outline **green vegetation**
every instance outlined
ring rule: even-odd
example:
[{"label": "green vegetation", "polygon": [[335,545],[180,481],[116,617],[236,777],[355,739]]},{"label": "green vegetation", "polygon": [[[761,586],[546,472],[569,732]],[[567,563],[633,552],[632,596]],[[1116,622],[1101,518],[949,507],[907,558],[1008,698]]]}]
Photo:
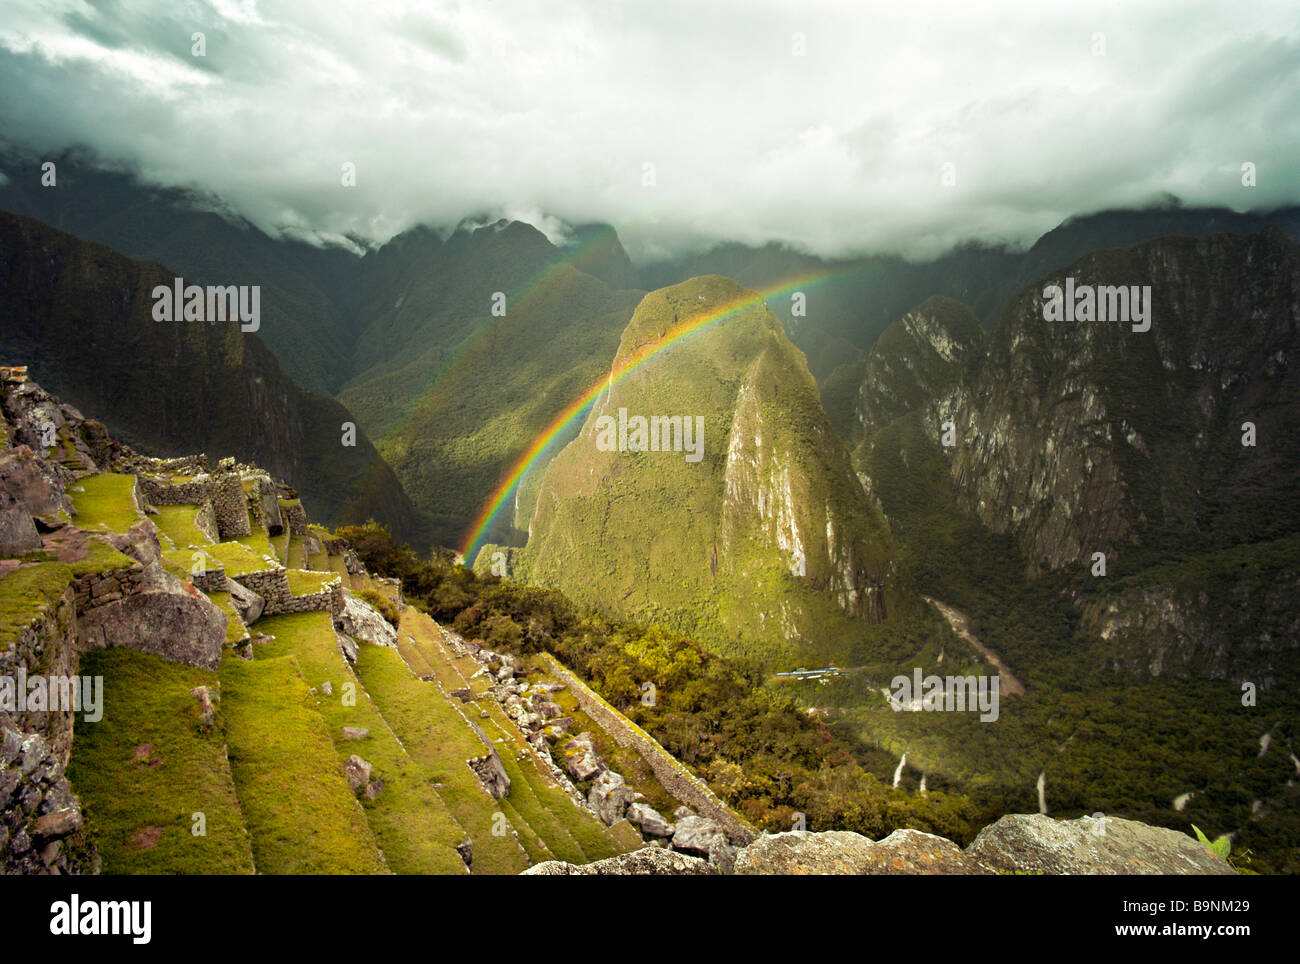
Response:
[{"label": "green vegetation", "polygon": [[230,763],[259,874],[383,874],[387,869],[366,817],[347,784],[331,736],[292,657],[246,662],[228,655],[219,669]]},{"label": "green vegetation", "polygon": [[[364,801],[362,806],[389,865],[395,873],[429,874],[464,873],[464,864],[453,848],[465,835],[438,795],[435,776],[414,761],[396,739],[339,652],[329,614],[324,611],[271,617],[259,621],[258,630],[276,638],[258,647],[258,659],[293,656],[306,679],[318,688],[328,680],[334,690],[333,697],[317,693],[312,702],[329,729],[340,763],[355,752],[373,765],[372,777],[383,781],[383,789],[376,801]],[[366,728],[370,735],[361,741],[343,740],[342,730],[345,726]],[[356,687],[355,700],[344,698],[344,684]]]},{"label": "green vegetation", "polygon": [[[681,637],[658,628],[611,621],[578,609],[558,592],[512,584],[453,565],[446,555],[423,561],[408,547],[395,545],[380,525],[340,529],[371,570],[400,579],[408,600],[466,636],[497,650],[521,654],[552,651],[614,706],[649,733],[755,825],[770,830],[790,829],[793,812],[802,811],[812,829],[852,829],[875,837],[908,825],[963,841],[971,838],[973,806],[960,796],[934,791],[924,798],[889,789],[858,763],[878,752],[846,732],[833,733],[789,697],[765,687],[761,665],[712,656]],[[656,684],[657,706],[648,708],[640,703],[642,681]]]},{"label": "green vegetation", "polygon": [[170,505],[158,507],[158,512],[150,517],[162,535],[169,539],[173,548],[183,549],[189,546],[207,546],[212,544],[212,540],[194,524],[194,520],[199,507],[192,505]]},{"label": "green vegetation", "polygon": [[0,642],[7,644],[15,640],[20,631],[31,623],[41,611],[53,608],[72,580],[72,571],[68,566],[55,562],[44,562],[19,567],[0,577]]},{"label": "green vegetation", "polygon": [[[894,552],[889,529],[854,477],[847,452],[831,432],[801,353],[787,339],[776,316],[761,304],[732,312],[616,383],[588,415],[583,431],[550,461],[541,483],[527,547],[511,553],[511,578],[560,589],[579,603],[689,637],[715,651],[776,665],[844,660],[865,624],[840,607],[835,595],[846,567],[855,583],[881,586],[879,604],[887,611],[900,602],[890,570]],[[725,278],[703,277],[646,295],[624,332],[615,368],[699,315],[723,312],[753,296]],[[595,443],[596,419],[625,408],[629,414],[669,413],[703,419],[702,458],[689,462],[684,452],[601,452]],[[485,570],[500,547],[490,545],[480,553],[475,567]],[[800,553],[776,546],[797,531]],[[752,447],[733,459],[728,453],[739,438]]]},{"label": "green vegetation", "polygon": [[200,724],[198,702],[189,690],[206,685],[217,696],[217,674],[120,648],[82,654],[80,673],[104,678],[103,719],[92,723],[76,715],[74,749],[67,774],[82,801],[87,828],[95,842],[106,874],[252,874],[252,853],[225,751],[225,714],[219,709],[216,726],[208,732]]},{"label": "green vegetation", "polygon": [[329,584],[337,580],[337,576],[333,573],[325,572],[305,571],[296,569],[288,569],[286,574],[291,594],[297,595],[309,595],[323,591]]},{"label": "green vegetation", "polygon": [[396,628],[400,624],[401,614],[396,605],[388,596],[373,588],[366,588],[356,592],[355,595],[375,608],[383,617],[387,621]]},{"label": "green vegetation", "polygon": [[[71,490],[73,505],[76,510],[75,523],[80,528],[91,530],[98,529],[112,532],[125,533],[141,519],[134,502],[135,476],[107,473],[101,473],[80,480]],[[84,491],[76,491],[79,486]]]},{"label": "green vegetation", "polygon": [[503,813],[505,822],[518,831],[526,826],[508,800],[494,800],[486,796],[475,773],[466,764],[467,759],[484,755],[487,750],[469,728],[463,716],[430,684],[417,680],[393,649],[369,645],[360,647],[356,669],[368,693],[412,758],[434,777],[445,804],[473,842],[473,868],[476,873],[515,874],[527,867],[530,859],[512,834],[494,835],[494,814]]}]

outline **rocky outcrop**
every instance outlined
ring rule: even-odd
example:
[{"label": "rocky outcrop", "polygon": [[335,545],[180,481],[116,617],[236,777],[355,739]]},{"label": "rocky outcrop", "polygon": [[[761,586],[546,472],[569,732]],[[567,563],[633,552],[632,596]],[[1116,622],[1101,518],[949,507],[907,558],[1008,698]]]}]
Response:
[{"label": "rocky outcrop", "polygon": [[395,648],[397,644],[397,630],[372,606],[345,588],[342,592],[342,611],[333,619],[336,629],[355,639],[363,640],[373,644]]},{"label": "rocky outcrop", "polygon": [[1018,871],[1047,874],[1198,874],[1231,875],[1236,873],[1229,863],[1186,834],[1125,819],[1083,817],[1068,821],[1056,820],[1041,814],[1017,814],[1004,816],[980,832],[967,851],[969,857],[994,870],[1008,872]]},{"label": "rocky outcrop", "polygon": [[719,870],[704,860],[656,847],[650,847],[583,865],[577,865],[556,861],[543,862],[523,871],[522,875],[717,875]]},{"label": "rocky outcrop", "polygon": [[916,830],[899,828],[880,841],[849,831],[796,831],[762,835],[746,846],[721,855],[715,850],[703,860],[706,830],[700,830],[688,812],[678,818],[678,829],[687,824],[692,841],[683,853],[674,835],[673,849],[654,846],[582,867],[555,862],[536,865],[527,874],[622,874],[733,873],[737,875],[984,875],[1004,873],[1062,874],[1235,874],[1231,866],[1197,841],[1179,832],[1122,819],[1058,821],[1041,814],[1008,815],[983,830],[965,852],[950,840]]},{"label": "rocky outcrop", "polygon": [[80,803],[63,773],[64,764],[39,733],[24,733],[0,726],[0,874],[77,874],[98,872],[98,862],[93,846],[79,834],[83,821]]},{"label": "rocky outcrop", "polygon": [[155,654],[174,661],[210,670],[217,670],[226,636],[227,616],[196,589],[155,564],[145,571],[142,583],[134,594],[83,613],[78,618],[77,634],[79,647],[84,651],[121,646]]},{"label": "rocky outcrop", "polygon": [[848,831],[811,832],[797,831],[763,836],[737,854],[733,872],[742,875],[783,874],[794,875],[839,874],[874,875],[985,874],[990,872],[948,839],[914,830],[899,829],[880,842]]}]

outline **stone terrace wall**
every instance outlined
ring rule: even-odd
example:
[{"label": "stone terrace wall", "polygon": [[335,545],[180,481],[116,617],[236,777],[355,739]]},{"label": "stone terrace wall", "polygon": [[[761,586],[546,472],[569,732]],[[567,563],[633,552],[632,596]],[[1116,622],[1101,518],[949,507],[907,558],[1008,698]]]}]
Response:
[{"label": "stone terrace wall", "polygon": [[[95,873],[98,868],[92,845],[82,843],[74,854],[64,842],[82,826],[81,807],[63,772],[71,752],[74,715],[72,711],[12,711],[0,711],[0,874],[63,873]],[[0,675],[17,682],[21,673],[67,681],[78,674],[79,656],[76,639],[76,595],[69,585],[53,607],[39,614],[0,655]]]},{"label": "stone terrace wall", "polygon": [[249,535],[251,531],[247,501],[242,485],[242,480],[238,474],[231,473],[217,477],[214,493],[212,499],[218,528],[223,539],[240,537]]},{"label": "stone terrace wall", "polygon": [[247,502],[238,473],[228,473],[176,483],[147,476],[138,476],[138,487],[149,502],[156,506],[169,505],[200,505],[210,502],[218,534],[218,540],[246,536],[251,533]]},{"label": "stone terrace wall", "polygon": [[[76,636],[76,593],[70,585],[64,591],[55,606],[38,614],[30,624],[18,632],[15,640],[0,650],[0,676],[16,681],[20,670],[28,676],[69,677],[78,674],[79,654]],[[66,764],[71,750],[73,721],[72,714],[30,710],[19,712],[0,710],[0,726],[7,726],[21,733],[38,732],[60,760],[60,765]]]},{"label": "stone terrace wall", "polygon": [[194,586],[205,593],[222,592],[226,591],[227,578],[223,566],[199,572],[191,573],[191,580]]},{"label": "stone terrace wall", "polygon": [[281,515],[285,525],[291,534],[305,536],[308,532],[308,522],[305,510],[301,504],[280,504]]},{"label": "stone terrace wall", "polygon": [[81,613],[138,593],[145,578],[144,568],[137,563],[133,567],[83,575],[73,582],[77,612]]},{"label": "stone terrace wall", "polygon": [[286,569],[278,567],[270,569],[241,574],[230,578],[263,597],[266,602],[265,614],[271,614],[273,604],[286,602],[291,598]]},{"label": "stone terrace wall", "polygon": [[754,829],[726,806],[703,781],[692,774],[648,734],[610,706],[604,700],[550,654],[545,652],[544,656],[557,677],[569,686],[582,710],[598,724],[623,748],[631,747],[646,761],[663,787],[674,797],[689,806],[702,816],[715,820],[725,829],[732,843],[742,845],[752,842],[757,835]]},{"label": "stone terrace wall", "polygon": [[291,596],[286,600],[267,600],[265,613],[269,615],[315,611],[328,611],[334,616],[342,615],[344,607],[344,598],[340,580],[333,583],[320,592]]},{"label": "stone terrace wall", "polygon": [[220,534],[216,519],[215,510],[211,501],[206,499],[196,512],[194,519],[195,526],[214,542],[220,541]]}]

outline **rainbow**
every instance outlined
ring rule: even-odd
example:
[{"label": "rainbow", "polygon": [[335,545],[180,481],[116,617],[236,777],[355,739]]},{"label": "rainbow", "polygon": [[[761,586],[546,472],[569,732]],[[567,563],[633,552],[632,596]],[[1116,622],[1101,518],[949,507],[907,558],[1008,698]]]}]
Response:
[{"label": "rainbow", "polygon": [[826,283],[848,272],[842,270],[810,273],[745,295],[692,316],[667,332],[657,341],[641,348],[610,373],[598,380],[560,411],[534,439],[507,472],[475,517],[459,549],[462,560],[470,566],[485,541],[485,535],[496,522],[524,479],[561,437],[582,422],[599,396],[650,362],[684,341],[744,311],[762,304],[771,299]]}]

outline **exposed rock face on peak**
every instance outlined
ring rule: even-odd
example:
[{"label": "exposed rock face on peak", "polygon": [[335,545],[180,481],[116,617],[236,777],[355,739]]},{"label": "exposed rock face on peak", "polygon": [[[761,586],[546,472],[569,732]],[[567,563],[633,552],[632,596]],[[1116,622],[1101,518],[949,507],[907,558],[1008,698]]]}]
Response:
[{"label": "exposed rock face on peak", "polygon": [[[1300,461],[1294,446],[1281,444],[1300,404],[1300,374],[1292,359],[1300,337],[1300,248],[1273,229],[1250,237],[1166,238],[1127,250],[1096,252],[1045,277],[1015,299],[988,341],[987,354],[962,377],[930,384],[907,409],[923,409],[925,428],[938,443],[945,420],[955,423],[950,465],[964,506],[994,531],[1014,534],[1037,572],[1078,564],[1097,551],[1112,553],[1161,535],[1187,540],[1255,514],[1261,523],[1279,497],[1275,481],[1295,477]],[[1047,285],[1065,286],[1068,277],[1076,287],[1150,286],[1150,331],[1136,331],[1129,321],[1046,321],[1042,291]],[[858,413],[866,434],[899,413],[877,403],[882,388],[864,386]],[[878,372],[905,356],[891,346],[903,337],[890,329],[869,367]],[[1257,442],[1253,450],[1242,446],[1243,422],[1254,422]],[[1214,503],[1227,498],[1239,508],[1228,521]]]},{"label": "exposed rock face on peak", "polygon": [[[861,440],[854,457],[859,476],[902,531],[942,502],[958,516],[1013,542],[1028,581],[1051,573],[1091,575],[1087,590],[1071,590],[1078,616],[1112,668],[1126,673],[1260,680],[1266,687],[1282,674],[1299,638],[1294,607],[1283,602],[1300,582],[1293,480],[1300,476],[1300,450],[1290,442],[1290,428],[1300,419],[1300,375],[1293,356],[1300,341],[1300,247],[1272,227],[1250,236],[1167,237],[1131,248],[1096,251],[1039,279],[1010,303],[997,327],[982,340],[960,309],[933,298],[887,330],[858,372],[851,437]],[[1074,294],[1075,320],[1059,320],[1052,308],[1052,286]],[[827,383],[828,402],[842,414],[847,386]]]},{"label": "exposed rock face on peak", "polygon": [[[858,483],[845,450],[826,420],[802,355],[787,339],[779,322],[758,297],[725,278],[709,276],[648,294],[628,324],[612,366],[610,389],[595,403],[579,435],[552,461],[543,478],[516,578],[557,586],[575,598],[621,614],[669,624],[709,644],[734,644],[751,655],[825,655],[856,626],[887,617],[895,563],[889,531]],[[699,321],[697,333],[678,341],[676,334]],[[637,436],[640,418],[650,432]],[[700,439],[686,435],[702,427]]]}]

